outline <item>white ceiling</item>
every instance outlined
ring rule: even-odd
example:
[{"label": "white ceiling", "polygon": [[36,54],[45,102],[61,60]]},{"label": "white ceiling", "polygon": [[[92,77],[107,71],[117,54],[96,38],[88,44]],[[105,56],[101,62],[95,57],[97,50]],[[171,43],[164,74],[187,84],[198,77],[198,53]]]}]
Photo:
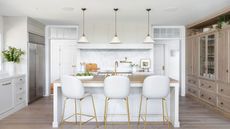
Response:
[{"label": "white ceiling", "polygon": [[110,22],[114,19],[113,12],[113,8],[119,8],[119,12],[118,17],[119,22],[126,21],[135,21],[146,22],[146,8],[152,8],[151,15],[151,23],[157,25],[186,25],[193,22],[203,18],[220,10],[227,7],[230,7],[230,0],[0,0],[0,15],[7,16],[29,16],[38,20],[46,24],[76,24],[81,23],[81,7],[87,7],[86,18],[87,22],[102,22],[106,21]]}]

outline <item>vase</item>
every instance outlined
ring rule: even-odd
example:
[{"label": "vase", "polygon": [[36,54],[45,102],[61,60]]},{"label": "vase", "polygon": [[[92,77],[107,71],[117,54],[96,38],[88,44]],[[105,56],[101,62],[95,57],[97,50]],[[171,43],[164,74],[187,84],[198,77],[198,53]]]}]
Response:
[{"label": "vase", "polygon": [[16,74],[16,64],[13,62],[7,62],[6,65],[6,69],[9,75],[11,75],[11,76]]}]

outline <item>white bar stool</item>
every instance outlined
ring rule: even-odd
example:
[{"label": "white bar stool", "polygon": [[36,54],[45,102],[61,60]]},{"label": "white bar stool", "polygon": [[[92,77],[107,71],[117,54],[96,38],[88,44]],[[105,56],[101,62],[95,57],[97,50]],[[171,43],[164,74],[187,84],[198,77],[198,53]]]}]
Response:
[{"label": "white bar stool", "polygon": [[[168,128],[170,128],[170,123],[168,115],[167,104],[166,99],[164,99],[168,96],[169,92],[169,78],[166,76],[157,75],[153,75],[148,77],[144,80],[142,93],[140,103],[139,114],[138,121],[138,125],[140,124],[140,120],[141,118],[144,122],[144,128],[146,128],[147,122],[147,115],[154,115],[152,114],[147,114],[147,103],[149,99],[161,99],[162,101],[162,108],[163,122],[167,121],[168,123]],[[145,98],[146,102],[145,112],[144,114],[140,113],[142,112],[142,101],[143,97]]]},{"label": "white bar stool", "polygon": [[[80,119],[79,123],[80,129],[82,128],[82,124],[84,124],[94,119],[95,119],[97,128],[98,126],[98,124],[97,119],[95,106],[93,96],[91,94],[87,93],[85,93],[85,91],[81,81],[75,77],[67,75],[64,75],[61,80],[61,86],[62,92],[65,98],[64,101],[64,105],[62,114],[61,127],[62,127],[65,121],[66,120],[74,116],[75,116],[75,120],[77,124],[77,117],[79,114]],[[83,114],[82,114],[81,103],[86,97],[91,97],[92,101],[94,114],[93,115]],[[66,105],[66,101],[71,99],[74,100],[74,105],[75,113],[72,115],[66,118],[64,118]],[[90,117],[90,119],[85,122],[82,122],[81,117],[82,115],[85,116]],[[79,113],[77,113],[77,100],[79,103]]]},{"label": "white bar stool", "polygon": [[[104,93],[106,98],[105,99],[104,119],[104,128],[106,129],[107,123],[107,119],[108,103],[110,99],[122,99],[126,101],[127,114],[128,118],[128,126],[130,129],[130,121],[129,104],[128,97],[130,89],[130,82],[128,77],[122,76],[108,76],[104,81]],[[112,115],[116,115],[114,114],[109,114]]]}]

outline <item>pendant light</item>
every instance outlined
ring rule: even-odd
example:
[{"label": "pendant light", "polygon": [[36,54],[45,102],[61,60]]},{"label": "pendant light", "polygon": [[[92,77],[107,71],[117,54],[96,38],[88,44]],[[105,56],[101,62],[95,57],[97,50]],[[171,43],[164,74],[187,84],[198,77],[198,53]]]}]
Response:
[{"label": "pendant light", "polygon": [[154,42],[151,36],[150,37],[149,31],[150,25],[149,27],[150,19],[150,13],[151,9],[149,8],[145,10],[148,12],[148,33],[145,39],[144,38],[144,43],[154,43]]},{"label": "pendant light", "polygon": [[115,34],[111,42],[112,44],[121,43],[121,42],[118,37],[117,34],[117,14],[118,8],[114,8],[115,16]]},{"label": "pendant light", "polygon": [[85,35],[85,14],[84,14],[86,10],[86,8],[82,8],[83,16],[83,32],[82,36],[79,40],[78,43],[88,43],[88,41]]}]

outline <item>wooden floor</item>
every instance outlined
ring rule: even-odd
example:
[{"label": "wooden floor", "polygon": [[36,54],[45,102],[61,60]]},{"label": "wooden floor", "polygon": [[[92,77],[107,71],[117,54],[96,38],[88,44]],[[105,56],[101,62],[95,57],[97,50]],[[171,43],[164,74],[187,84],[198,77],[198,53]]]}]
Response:
[{"label": "wooden floor", "polygon": [[[52,98],[43,98],[32,104],[18,112],[2,120],[0,120],[0,129],[52,129]],[[184,98],[180,98],[180,116],[181,128],[177,128],[180,129],[230,129],[230,119],[225,118],[221,115],[203,106],[197,102],[191,99],[192,98],[182,97]],[[150,125],[146,128],[148,129],[167,129],[167,125],[161,125],[157,124],[159,125]],[[109,124],[108,129],[125,129],[128,127],[125,125],[110,125]],[[79,127],[73,124],[66,124],[63,129],[76,129]],[[92,124],[89,124],[91,125],[87,125],[83,126],[83,129],[94,129],[96,125]],[[138,129],[137,125],[136,123],[132,123],[131,129]],[[100,125],[99,129],[104,129],[102,122]],[[139,127],[142,129],[143,127],[144,126]]]}]

